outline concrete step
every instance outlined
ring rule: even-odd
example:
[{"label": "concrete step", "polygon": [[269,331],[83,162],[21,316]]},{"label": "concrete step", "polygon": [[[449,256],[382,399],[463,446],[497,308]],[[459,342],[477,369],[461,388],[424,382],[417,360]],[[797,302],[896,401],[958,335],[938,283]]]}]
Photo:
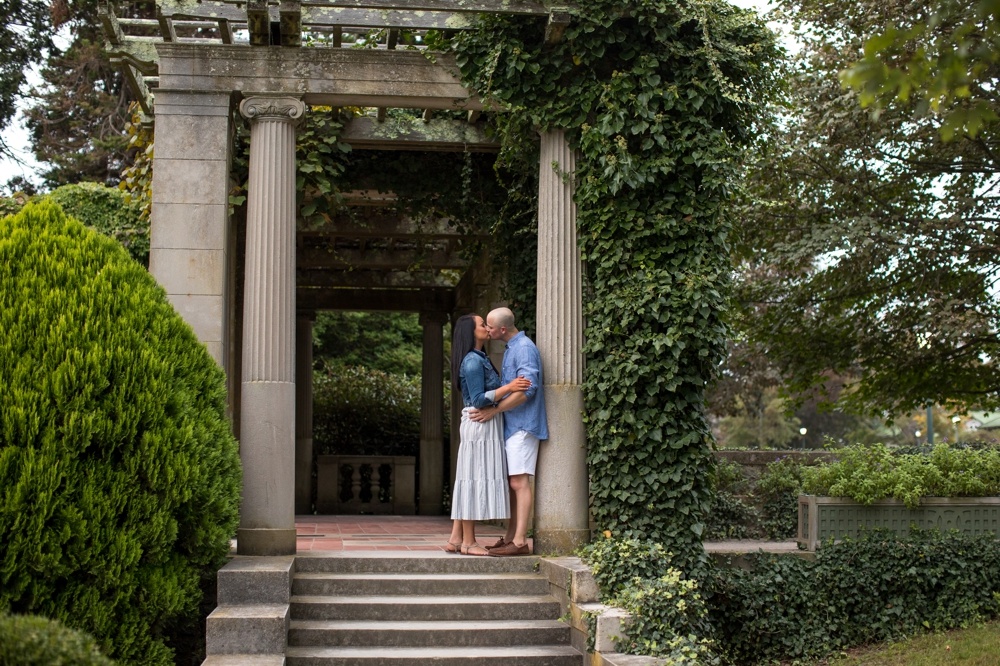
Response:
[{"label": "concrete step", "polygon": [[372,620],[385,621],[498,620],[555,619],[560,615],[559,603],[550,595],[496,595],[485,598],[430,595],[408,597],[402,596],[366,596],[346,597],[292,595],[291,601],[291,620]]},{"label": "concrete step", "polygon": [[230,655],[210,655],[202,662],[201,666],[286,666],[285,656],[281,654],[277,655],[228,654]]},{"label": "concrete step", "polygon": [[417,648],[381,647],[361,648],[339,647],[289,647],[286,653],[286,666],[425,666],[429,664],[463,666],[496,663],[508,666],[580,666],[583,657],[575,649],[565,646],[519,646],[515,647],[435,647]]},{"label": "concrete step", "polygon": [[570,629],[566,622],[551,620],[436,621],[390,622],[339,621],[291,621],[288,645],[297,647],[314,646],[452,647],[473,646],[554,645],[567,645],[570,640]]},{"label": "concrete step", "polygon": [[295,573],[314,573],[318,572],[341,573],[475,573],[486,574],[509,573],[531,573],[537,570],[539,558],[535,556],[501,557],[455,555],[443,552],[427,552],[416,555],[410,552],[372,551],[347,554],[335,552],[296,555]]},{"label": "concrete step", "polygon": [[342,596],[347,595],[433,595],[490,596],[499,594],[512,595],[542,595],[548,592],[547,581],[535,573],[518,572],[514,573],[423,573],[335,573],[317,572],[295,574],[292,583],[292,594],[309,596],[330,595]]}]

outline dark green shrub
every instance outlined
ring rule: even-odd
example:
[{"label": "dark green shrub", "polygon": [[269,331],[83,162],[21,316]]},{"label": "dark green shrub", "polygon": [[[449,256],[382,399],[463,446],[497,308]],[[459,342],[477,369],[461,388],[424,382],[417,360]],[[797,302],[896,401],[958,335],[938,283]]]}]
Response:
[{"label": "dark green shrub", "polygon": [[760,526],[767,538],[778,540],[792,538],[797,535],[798,507],[798,498],[802,490],[802,465],[795,458],[782,458],[767,465],[756,486],[755,493],[761,507]]},{"label": "dark green shrub", "polygon": [[118,189],[107,187],[101,184],[86,182],[59,187],[45,197],[59,204],[68,215],[76,218],[99,232],[116,240],[128,250],[129,254],[143,265],[148,265],[150,246],[150,230],[149,221],[144,218],[142,207],[138,202],[131,201],[126,193]]},{"label": "dark green shrub", "polygon": [[37,616],[0,615],[0,666],[113,666],[114,662],[101,654],[96,643],[92,637],[82,632],[68,628],[56,621]]},{"label": "dark green shrub", "polygon": [[717,463],[711,476],[715,495],[709,512],[706,517],[704,540],[745,539],[749,533],[748,526],[757,523],[754,509],[736,495],[748,490],[749,484],[741,465],[721,458]]},{"label": "dark green shrub", "polygon": [[900,638],[926,630],[942,630],[964,626],[997,616],[1000,605],[1000,542],[988,537],[971,537],[935,532],[921,532],[902,538],[875,533],[858,540],[825,545],[814,562],[790,556],[760,556],[752,569],[720,568],[711,573],[704,586],[709,594],[709,608],[717,645],[734,664],[753,664],[822,656],[848,647]]},{"label": "dark green shrub", "polygon": [[165,643],[173,630],[197,617],[201,580],[223,562],[238,520],[240,477],[238,449],[227,420],[223,373],[150,275],[116,243],[66,216],[57,205],[42,201],[0,221],[0,433],[0,609],[46,616],[92,634],[105,653],[126,664],[171,664],[171,650]]},{"label": "dark green shrub", "polygon": [[326,365],[314,374],[314,417],[313,434],[317,454],[400,455],[415,456],[419,448],[421,391],[420,378],[391,374],[363,367]]},{"label": "dark green shrub", "polygon": [[29,201],[50,200],[60,205],[66,213],[99,232],[116,240],[127,249],[130,255],[144,266],[148,265],[150,246],[150,226],[141,203],[132,199],[128,193],[96,183],[86,182],[62,186],[45,195],[35,197],[19,194],[9,198],[0,198],[0,215],[15,214]]}]

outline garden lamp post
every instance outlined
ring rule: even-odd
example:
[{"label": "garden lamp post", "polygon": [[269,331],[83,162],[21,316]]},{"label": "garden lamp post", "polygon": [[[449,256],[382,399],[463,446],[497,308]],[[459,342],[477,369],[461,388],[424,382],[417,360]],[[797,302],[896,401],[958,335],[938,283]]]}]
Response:
[{"label": "garden lamp post", "polygon": [[959,437],[959,424],[961,421],[961,417],[956,415],[951,418],[954,428],[954,443],[958,443]]},{"label": "garden lamp post", "polygon": [[806,427],[802,427],[798,430],[801,437],[801,443],[799,448],[804,450],[806,445],[805,438],[808,431]]}]

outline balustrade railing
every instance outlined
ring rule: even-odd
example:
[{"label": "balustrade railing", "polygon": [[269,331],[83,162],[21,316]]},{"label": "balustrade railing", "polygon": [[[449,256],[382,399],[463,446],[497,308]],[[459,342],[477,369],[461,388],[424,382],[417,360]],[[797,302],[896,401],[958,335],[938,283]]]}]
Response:
[{"label": "balustrade railing", "polygon": [[415,458],[411,456],[320,455],[317,460],[317,512],[321,514],[375,514],[410,515],[415,513]]}]

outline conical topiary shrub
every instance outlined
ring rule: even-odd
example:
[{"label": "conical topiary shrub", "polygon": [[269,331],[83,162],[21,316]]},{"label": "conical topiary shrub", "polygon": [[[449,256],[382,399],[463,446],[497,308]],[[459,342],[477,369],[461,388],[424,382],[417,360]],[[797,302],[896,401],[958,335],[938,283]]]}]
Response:
[{"label": "conical topiary shrub", "polygon": [[223,562],[237,524],[240,482],[238,449],[225,414],[224,375],[148,273],[114,241],[84,227],[51,202],[29,204],[16,215],[0,219],[0,610],[43,615],[92,634],[104,652],[122,664],[172,664],[164,636],[198,612],[200,578]]}]

